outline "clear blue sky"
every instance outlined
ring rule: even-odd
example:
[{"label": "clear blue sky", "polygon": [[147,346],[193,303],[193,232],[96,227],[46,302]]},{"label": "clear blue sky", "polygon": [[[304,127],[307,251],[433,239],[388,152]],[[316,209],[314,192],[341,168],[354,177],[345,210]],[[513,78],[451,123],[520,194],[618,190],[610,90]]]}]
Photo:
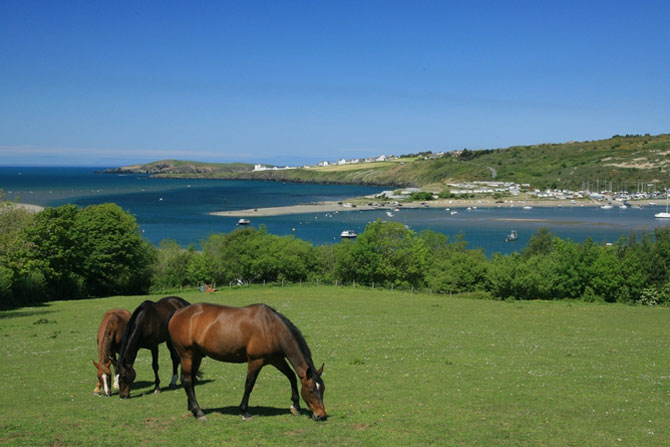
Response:
[{"label": "clear blue sky", "polygon": [[114,166],[167,158],[295,164],[321,160],[413,152],[506,147],[511,145],[598,139],[620,133],[670,133],[670,1],[490,1],[342,1],[183,1],[50,1],[2,0],[0,4],[0,165],[81,165]]}]

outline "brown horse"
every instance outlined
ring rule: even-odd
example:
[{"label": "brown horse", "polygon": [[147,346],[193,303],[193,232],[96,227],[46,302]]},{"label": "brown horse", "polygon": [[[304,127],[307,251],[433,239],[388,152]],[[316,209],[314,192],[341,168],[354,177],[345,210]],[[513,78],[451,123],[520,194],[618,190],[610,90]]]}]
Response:
[{"label": "brown horse", "polygon": [[118,368],[116,361],[116,355],[119,351],[124,330],[131,315],[130,312],[124,309],[114,309],[105,312],[97,336],[98,354],[99,358],[98,362],[93,361],[93,365],[97,368],[97,372],[98,382],[94,390],[94,395],[99,395],[102,387],[105,396],[110,396],[111,392],[111,388],[110,384],[112,376],[110,366],[114,365],[115,372],[117,373],[114,377],[114,388],[118,388]]},{"label": "brown horse", "polygon": [[175,312],[169,323],[169,332],[182,366],[182,381],[188,398],[188,408],[198,420],[206,418],[195,397],[194,383],[202,358],[207,356],[219,361],[235,363],[248,363],[248,367],[244,393],[240,407],[245,419],[251,417],[248,411],[249,397],[261,368],[268,364],[273,365],[289,379],[292,391],[290,412],[297,415],[300,407],[296,376],[286,361],[290,361],[302,384],[301,395],[311,410],[313,420],[325,420],[327,416],[323,403],[324,385],[321,375],[324,366],[317,370],[314,366],[309,349],[300,331],[285,317],[267,305],[258,304],[237,308],[204,303],[197,303]]},{"label": "brown horse", "polygon": [[129,397],[131,386],[136,376],[133,366],[137,353],[140,348],[150,349],[152,354],[152,365],[155,377],[155,384],[154,393],[160,393],[158,370],[158,344],[165,342],[170,352],[173,365],[173,374],[170,386],[174,388],[176,384],[179,359],[172,346],[168,333],[168,321],[171,314],[176,310],[191,304],[182,298],[173,296],[163,298],[157,302],[147,300],[137,307],[131,316],[125,328],[117,362],[119,377],[119,394],[122,399]]}]

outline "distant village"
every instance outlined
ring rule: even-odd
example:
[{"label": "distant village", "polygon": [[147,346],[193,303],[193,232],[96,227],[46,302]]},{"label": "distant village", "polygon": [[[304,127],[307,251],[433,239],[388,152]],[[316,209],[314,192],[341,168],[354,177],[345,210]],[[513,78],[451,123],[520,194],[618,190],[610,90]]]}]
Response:
[{"label": "distant village", "polygon": [[[362,159],[341,159],[335,162],[329,161],[322,161],[315,165],[305,165],[301,168],[310,169],[321,167],[366,163],[381,162],[396,160],[400,158],[393,155],[385,156],[387,155],[379,155],[381,156]],[[283,170],[296,169],[300,167],[292,166],[294,167],[288,166],[281,167],[275,166],[270,167],[260,164],[256,164],[253,171]],[[440,156],[444,155],[442,152]]]},{"label": "distant village", "polygon": [[[632,200],[641,200],[664,199],[666,194],[661,191],[656,191],[654,185],[638,185],[636,192],[632,193],[628,191],[613,191],[610,184],[609,190],[592,191],[588,189],[577,191],[562,189],[532,189],[530,184],[519,184],[511,182],[487,181],[470,181],[472,182],[448,183],[449,193],[455,196],[487,196],[496,195],[508,197],[515,197],[523,193],[540,200],[575,201],[584,199],[607,203],[614,202],[625,203]],[[322,161],[314,165],[305,165],[300,168],[311,169],[323,167],[391,161],[398,160],[402,158],[394,155],[379,155],[381,156],[362,159],[341,159],[337,161]],[[416,188],[406,188],[401,190],[381,192],[378,196],[396,200],[407,199],[413,194],[419,192],[429,192]],[[460,156],[463,151],[457,150],[453,151],[436,153],[428,152],[418,154],[426,158],[438,158],[446,156]],[[261,171],[298,169],[299,167],[286,166],[282,167],[256,164],[253,171]],[[432,191],[436,200],[439,194],[446,191]]]}]

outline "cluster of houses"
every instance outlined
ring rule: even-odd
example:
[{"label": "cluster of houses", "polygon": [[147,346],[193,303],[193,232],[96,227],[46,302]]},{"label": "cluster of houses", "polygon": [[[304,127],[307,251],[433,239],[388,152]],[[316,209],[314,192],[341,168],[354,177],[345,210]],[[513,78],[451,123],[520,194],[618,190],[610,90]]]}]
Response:
[{"label": "cluster of houses", "polygon": [[[384,155],[379,155],[381,156],[362,159],[341,159],[335,162],[327,161],[322,161],[315,165],[304,165],[303,168],[307,169],[319,167],[324,167],[342,165],[377,162],[382,162],[392,160],[399,158],[393,155],[388,156]],[[293,167],[289,166],[281,167],[274,166],[270,167],[260,164],[256,164],[253,171],[260,171],[298,169],[298,167]]]}]

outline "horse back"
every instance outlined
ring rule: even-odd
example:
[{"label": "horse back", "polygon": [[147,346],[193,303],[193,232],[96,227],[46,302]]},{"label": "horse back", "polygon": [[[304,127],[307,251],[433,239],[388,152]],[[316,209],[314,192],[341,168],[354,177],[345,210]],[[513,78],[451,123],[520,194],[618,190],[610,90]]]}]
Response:
[{"label": "horse back", "polygon": [[141,326],[142,335],[139,341],[141,347],[149,348],[153,345],[164,342],[169,339],[168,328],[168,322],[172,313],[181,308],[190,305],[187,301],[182,298],[174,296],[163,298],[156,302],[146,301],[141,305],[143,309],[141,315],[139,315],[135,323]]},{"label": "horse back", "polygon": [[192,350],[220,361],[239,363],[246,362],[251,358],[265,357],[280,353],[280,336],[283,327],[270,308],[262,304],[252,305],[238,308],[206,303],[197,303],[174,312],[169,324],[169,332],[175,347],[182,351]]}]

